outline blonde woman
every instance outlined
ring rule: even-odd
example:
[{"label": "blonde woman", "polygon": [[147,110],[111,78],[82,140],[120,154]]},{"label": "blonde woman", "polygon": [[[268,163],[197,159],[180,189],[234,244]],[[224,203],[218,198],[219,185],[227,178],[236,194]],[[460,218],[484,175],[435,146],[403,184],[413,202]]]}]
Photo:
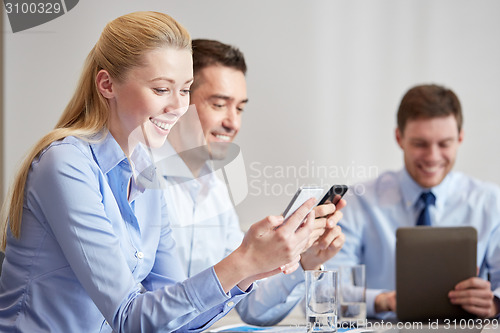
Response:
[{"label": "blonde woman", "polygon": [[297,268],[299,255],[307,244],[312,229],[314,214],[309,214],[303,227],[297,228],[314,202],[308,201],[282,226],[282,217],[270,216],[252,226],[239,247],[221,262],[186,280],[177,256],[161,192],[141,185],[134,176],[140,166],[149,163],[145,147],[158,147],[163,144],[170,129],[189,105],[189,91],[193,78],[190,36],[186,30],[168,15],[152,12],[138,12],[119,17],[108,24],[88,57],[77,89],[54,130],[41,139],[28,156],[13,184],[9,199],[3,210],[4,231],[2,245],[6,255],[0,280],[0,332],[103,332],[202,331],[223,316],[243,297],[252,290],[254,280],[282,272],[291,272]]}]

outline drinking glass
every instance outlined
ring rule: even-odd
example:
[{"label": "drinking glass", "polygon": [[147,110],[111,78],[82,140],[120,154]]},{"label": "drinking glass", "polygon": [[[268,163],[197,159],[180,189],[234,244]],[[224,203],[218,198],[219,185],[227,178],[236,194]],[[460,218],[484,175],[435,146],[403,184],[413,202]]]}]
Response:
[{"label": "drinking glass", "polygon": [[355,324],[358,326],[364,326],[366,321],[366,290],[365,265],[354,265],[352,266],[343,266],[339,267],[339,283],[340,297],[339,320],[341,325],[345,323]]},{"label": "drinking glass", "polygon": [[313,270],[305,272],[306,290],[306,304],[307,332],[336,332],[337,328],[337,315],[338,303],[337,299],[338,285],[338,272],[334,270]]}]

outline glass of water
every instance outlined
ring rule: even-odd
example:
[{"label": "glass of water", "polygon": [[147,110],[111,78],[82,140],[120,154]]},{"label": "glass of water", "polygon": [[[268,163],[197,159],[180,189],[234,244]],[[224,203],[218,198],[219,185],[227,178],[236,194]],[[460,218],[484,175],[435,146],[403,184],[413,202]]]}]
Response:
[{"label": "glass of water", "polygon": [[343,328],[345,323],[349,323],[350,328],[354,323],[357,327],[366,325],[366,290],[365,265],[354,265],[352,266],[343,266],[339,267],[339,288],[340,292],[339,319]]},{"label": "glass of water", "polygon": [[313,270],[305,272],[306,290],[306,304],[307,332],[336,332],[337,328],[338,290],[338,272],[334,270]]}]

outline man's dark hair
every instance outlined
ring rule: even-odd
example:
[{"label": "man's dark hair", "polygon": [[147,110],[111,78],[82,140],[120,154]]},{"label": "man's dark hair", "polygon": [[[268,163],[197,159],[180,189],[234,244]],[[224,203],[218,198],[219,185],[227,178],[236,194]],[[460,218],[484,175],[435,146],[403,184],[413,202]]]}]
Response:
[{"label": "man's dark hair", "polygon": [[195,79],[193,85],[197,86],[197,78],[200,71],[205,68],[211,66],[218,65],[232,68],[240,71],[244,74],[246,74],[247,69],[243,53],[237,48],[231,45],[225,44],[215,40],[201,39],[192,39],[193,63],[193,70]]},{"label": "man's dark hair", "polygon": [[420,119],[427,119],[439,117],[445,117],[451,115],[455,116],[457,123],[459,132],[461,131],[463,123],[463,117],[460,103],[458,98],[455,93],[451,90],[441,86],[432,84],[426,85],[419,85],[412,88],[403,96],[397,114],[397,122],[398,128],[402,134],[409,120]]}]

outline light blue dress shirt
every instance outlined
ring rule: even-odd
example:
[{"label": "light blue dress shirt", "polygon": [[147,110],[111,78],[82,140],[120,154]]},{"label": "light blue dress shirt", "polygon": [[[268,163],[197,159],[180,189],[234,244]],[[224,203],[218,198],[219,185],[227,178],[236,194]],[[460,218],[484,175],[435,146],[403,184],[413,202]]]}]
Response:
[{"label": "light blue dress shirt", "polygon": [[[396,228],[414,226],[424,203],[418,200],[423,190],[409,175],[405,169],[398,172],[385,172],[374,180],[351,187],[351,191],[346,197],[348,204],[343,210],[344,218],[339,222],[347,239],[342,250],[326,264],[331,268],[341,265],[366,264],[367,298],[367,315],[371,317],[375,316],[374,299],[381,292],[395,290],[395,262]],[[480,268],[479,276],[485,279],[489,276],[495,296],[500,297],[500,188],[495,185],[479,181],[458,172],[450,172],[439,185],[431,189],[436,197],[435,206],[430,207],[432,226],[474,226],[478,232],[477,263]],[[391,315],[387,313],[380,316]]]},{"label": "light blue dress shirt", "polygon": [[[161,156],[164,162],[160,159],[157,163],[158,168],[166,178],[165,193],[168,213],[172,224],[173,236],[176,242],[183,266],[187,275],[192,276],[215,264],[232,252],[240,245],[244,235],[240,227],[239,220],[228,193],[227,187],[208,164],[204,166],[198,178],[193,178],[193,174],[171,145],[167,142],[162,148]],[[258,282],[254,291],[240,302],[236,307],[240,316],[245,322],[256,325],[274,325],[288,315],[302,298],[305,292],[304,271],[300,268],[290,275],[279,274]]]},{"label": "light blue dress shirt", "polygon": [[[135,164],[143,164],[147,158],[144,152],[134,151],[132,160],[127,159],[114,138],[109,133],[104,139],[94,144],[72,137],[53,143],[32,164],[26,185],[21,234],[19,240],[8,234],[5,260],[0,281],[0,332],[112,332],[201,331],[223,316],[245,295],[236,287],[228,294],[224,293],[212,266],[187,280],[176,253],[162,191],[144,188],[132,181],[130,195],[132,202],[127,199],[127,188]],[[140,283],[148,291],[140,293]]]}]

